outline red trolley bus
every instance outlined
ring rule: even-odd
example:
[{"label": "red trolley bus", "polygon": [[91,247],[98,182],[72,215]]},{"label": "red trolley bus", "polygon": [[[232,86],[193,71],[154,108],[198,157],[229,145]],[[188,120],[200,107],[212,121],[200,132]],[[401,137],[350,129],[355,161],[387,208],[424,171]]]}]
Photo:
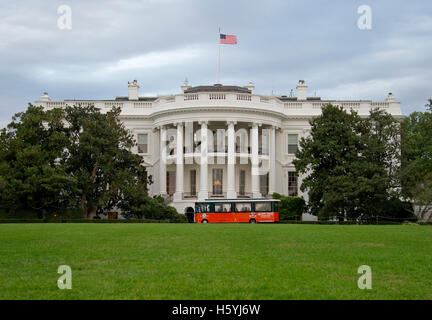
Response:
[{"label": "red trolley bus", "polygon": [[272,222],[278,222],[279,220],[278,204],[279,200],[267,199],[222,199],[218,200],[207,200],[204,202],[199,202],[195,203],[195,223],[236,223],[240,222],[247,223]]}]

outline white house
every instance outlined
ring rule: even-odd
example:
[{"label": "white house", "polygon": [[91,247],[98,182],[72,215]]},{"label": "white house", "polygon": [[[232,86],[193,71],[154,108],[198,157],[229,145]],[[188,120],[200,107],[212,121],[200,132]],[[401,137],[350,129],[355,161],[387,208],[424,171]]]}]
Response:
[{"label": "white house", "polygon": [[303,194],[299,189],[302,176],[298,176],[292,163],[300,139],[308,135],[310,129],[309,120],[315,116],[320,115],[322,106],[330,102],[343,108],[356,110],[361,116],[367,116],[371,108],[381,108],[396,117],[402,117],[400,102],[395,101],[391,92],[383,102],[373,102],[369,100],[349,101],[336,101],[307,96],[307,85],[301,79],[297,86],[297,97],[260,95],[254,92],[254,85],[250,83],[243,87],[217,84],[208,86],[191,86],[186,83],[181,86],[181,93],[166,96],[150,97],[140,97],[137,80],[128,83],[129,95],[125,97],[117,97],[113,100],[74,100],[54,101],[45,93],[36,104],[49,108],[78,104],[93,104],[104,112],[114,106],[122,107],[121,118],[127,128],[133,132],[138,144],[134,152],[142,155],[149,173],[155,182],[150,186],[150,194],[155,195],[162,195],[181,213],[193,206],[195,201],[211,198],[229,198],[266,197],[275,192],[291,196],[303,196],[307,201],[307,194]]}]

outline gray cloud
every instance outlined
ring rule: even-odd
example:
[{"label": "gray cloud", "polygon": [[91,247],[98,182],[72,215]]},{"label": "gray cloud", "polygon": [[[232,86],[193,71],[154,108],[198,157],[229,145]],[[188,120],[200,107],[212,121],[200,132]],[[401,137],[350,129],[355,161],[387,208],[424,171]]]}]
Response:
[{"label": "gray cloud", "polygon": [[[71,0],[24,0],[0,2],[0,126],[4,126],[15,112],[23,111],[29,102],[38,99],[43,91],[48,91],[53,99],[78,98],[110,98],[126,94],[128,80],[139,79],[142,94],[177,92],[186,75],[192,85],[216,83],[217,39],[218,26],[224,32],[238,35],[238,46],[222,46],[222,83],[241,85],[253,80],[259,93],[289,94],[299,79],[305,79],[309,85],[311,95],[316,94],[326,99],[366,99],[383,100],[390,90],[402,103],[404,114],[424,108],[425,101],[432,96],[432,3],[427,1],[407,2],[399,0],[374,2],[333,0],[319,1],[250,1],[155,0],[141,1],[99,0],[95,1]],[[372,8],[373,30],[358,30],[357,25],[357,7],[368,3]],[[72,9],[72,30],[58,30],[57,25],[57,7],[67,3]]]}]

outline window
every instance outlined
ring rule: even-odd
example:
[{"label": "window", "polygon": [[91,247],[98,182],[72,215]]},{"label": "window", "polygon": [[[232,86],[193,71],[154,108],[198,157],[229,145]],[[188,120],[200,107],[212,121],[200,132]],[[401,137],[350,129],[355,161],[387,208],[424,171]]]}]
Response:
[{"label": "window", "polygon": [[215,212],[218,213],[224,213],[231,212],[231,204],[229,203],[215,203]]},{"label": "window", "polygon": [[235,203],[235,212],[250,212],[251,210],[251,203],[245,203],[241,202],[239,203]]},{"label": "window", "polygon": [[176,181],[176,172],[172,171],[167,171],[167,184],[166,182],[167,188],[167,194],[171,195],[175,193]]},{"label": "window", "polygon": [[168,155],[175,155],[176,151],[176,147],[175,143],[176,139],[172,134],[171,136],[169,136],[167,143],[167,151]]},{"label": "window", "polygon": [[267,173],[263,175],[260,175],[260,192],[263,196],[267,196],[269,191],[269,173]]},{"label": "window", "polygon": [[225,131],[222,129],[215,129],[217,130],[213,130],[213,139],[214,137],[213,144],[214,144],[213,148],[214,149],[209,152],[224,152],[224,145]]},{"label": "window", "polygon": [[245,170],[240,170],[239,175],[239,195],[245,195]]},{"label": "window", "polygon": [[210,213],[211,211],[211,205],[208,203],[197,203],[196,206],[196,210],[194,210],[198,213]]},{"label": "window", "polygon": [[298,191],[297,174],[296,172],[288,172],[288,196],[296,196],[298,195]]},{"label": "window", "polygon": [[196,195],[196,170],[191,170],[190,173],[190,189],[191,195]]},{"label": "window", "polygon": [[148,134],[138,134],[138,144],[137,142],[138,148],[138,153],[143,154],[144,152],[144,154],[148,153]]},{"label": "window", "polygon": [[288,134],[288,154],[295,154],[298,149],[298,134]]},{"label": "window", "polygon": [[256,202],[255,205],[255,211],[260,212],[271,212],[271,202]]},{"label": "window", "polygon": [[259,147],[259,154],[265,155],[269,155],[269,149],[270,139],[269,132],[267,129],[263,129],[265,130],[262,130],[261,139]]},{"label": "window", "polygon": [[223,193],[223,169],[213,169],[213,195],[222,195]]}]

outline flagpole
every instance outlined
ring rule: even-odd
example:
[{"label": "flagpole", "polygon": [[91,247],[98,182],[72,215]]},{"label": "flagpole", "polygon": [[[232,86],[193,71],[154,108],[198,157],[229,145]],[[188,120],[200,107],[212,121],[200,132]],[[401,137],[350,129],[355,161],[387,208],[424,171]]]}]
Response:
[{"label": "flagpole", "polygon": [[218,62],[217,79],[217,83],[220,84],[220,28],[219,26],[218,42]]}]

